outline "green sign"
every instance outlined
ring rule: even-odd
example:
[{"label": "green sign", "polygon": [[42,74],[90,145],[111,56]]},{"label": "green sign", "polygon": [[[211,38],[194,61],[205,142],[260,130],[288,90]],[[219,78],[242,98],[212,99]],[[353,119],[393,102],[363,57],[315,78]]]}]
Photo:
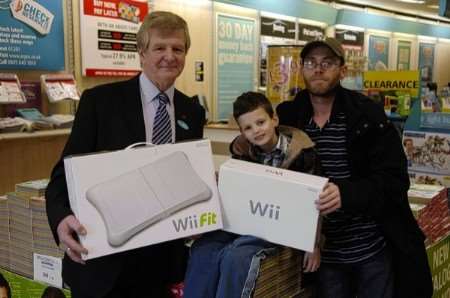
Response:
[{"label": "green sign", "polygon": [[[8,282],[10,286],[11,290],[11,298],[41,298],[44,291],[48,286],[48,285],[41,283],[35,281],[24,277],[6,270],[0,268],[0,272]],[[62,290],[67,298],[69,298],[72,296],[68,290]]]},{"label": "green sign", "polygon": [[433,298],[450,297],[450,254],[450,236],[448,236],[435,244],[427,248],[428,259],[431,270],[433,282],[433,287],[434,291]]}]

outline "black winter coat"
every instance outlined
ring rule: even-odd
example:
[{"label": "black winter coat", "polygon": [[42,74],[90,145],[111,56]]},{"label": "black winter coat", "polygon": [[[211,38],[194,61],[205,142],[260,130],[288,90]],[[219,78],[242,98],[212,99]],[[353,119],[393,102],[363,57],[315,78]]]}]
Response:
[{"label": "black winter coat", "polygon": [[[395,274],[395,297],[404,298],[424,298],[432,296],[433,288],[431,276],[424,244],[424,236],[411,212],[408,202],[407,193],[409,186],[409,179],[407,169],[407,163],[399,134],[393,125],[387,118],[382,108],[362,94],[338,86],[335,103],[339,102],[345,112],[347,121],[347,145],[351,174],[351,179],[332,179],[331,181],[338,185],[341,193],[342,205],[343,210],[372,216],[381,226],[384,235],[388,244],[392,248]],[[302,129],[311,118],[313,113],[308,91],[304,90],[297,94],[296,98],[292,101],[281,103],[277,108],[280,124],[292,126]]]}]

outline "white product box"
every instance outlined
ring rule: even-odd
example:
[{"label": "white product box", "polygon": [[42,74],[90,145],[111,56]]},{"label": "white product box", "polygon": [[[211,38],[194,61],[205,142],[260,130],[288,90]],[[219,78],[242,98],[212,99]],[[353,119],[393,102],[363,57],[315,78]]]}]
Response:
[{"label": "white product box", "polygon": [[219,189],[223,214],[224,230],[243,235],[253,235],[271,242],[307,251],[313,251],[314,247],[319,212],[316,208],[315,202],[326,183],[328,179],[320,177],[267,166],[238,160],[230,159],[221,166],[219,174]]},{"label": "white product box", "polygon": [[222,228],[221,212],[212,156],[210,140],[197,141],[146,147],[110,152],[68,157],[64,161],[71,208],[75,215],[87,230],[87,235],[79,238],[81,242],[90,252],[82,257],[86,260],[143,246],[203,233]]}]

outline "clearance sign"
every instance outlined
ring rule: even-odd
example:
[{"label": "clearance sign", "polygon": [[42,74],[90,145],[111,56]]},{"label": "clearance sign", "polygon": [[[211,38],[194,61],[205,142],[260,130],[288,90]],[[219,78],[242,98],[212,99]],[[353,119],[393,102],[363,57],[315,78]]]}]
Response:
[{"label": "clearance sign", "polygon": [[419,85],[419,71],[369,71],[363,73],[364,80],[363,84],[365,90],[401,90],[408,91],[414,97],[418,97]]}]

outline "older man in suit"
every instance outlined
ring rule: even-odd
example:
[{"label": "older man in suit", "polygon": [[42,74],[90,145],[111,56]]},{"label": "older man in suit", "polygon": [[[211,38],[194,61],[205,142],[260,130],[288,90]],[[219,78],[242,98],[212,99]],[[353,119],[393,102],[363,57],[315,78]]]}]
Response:
[{"label": "older man in suit", "polygon": [[72,297],[164,297],[168,294],[167,285],[171,282],[183,279],[185,261],[183,257],[185,252],[182,241],[174,241],[98,258],[84,262],[80,254],[88,252],[79,242],[77,236],[88,233],[74,215],[70,207],[64,171],[63,158],[68,155],[122,149],[131,144],[145,141],[157,144],[202,138],[205,115],[203,108],[188,97],[174,88],[175,81],[184,68],[186,54],[190,45],[190,38],[186,22],[179,16],[169,12],[156,11],[146,16],[137,36],[137,43],[142,69],[141,74],[127,81],[98,86],[83,92],[72,131],[61,157],[53,170],[46,194],[48,219],[56,241],[67,247],[63,263],[63,277],[72,289]]}]

